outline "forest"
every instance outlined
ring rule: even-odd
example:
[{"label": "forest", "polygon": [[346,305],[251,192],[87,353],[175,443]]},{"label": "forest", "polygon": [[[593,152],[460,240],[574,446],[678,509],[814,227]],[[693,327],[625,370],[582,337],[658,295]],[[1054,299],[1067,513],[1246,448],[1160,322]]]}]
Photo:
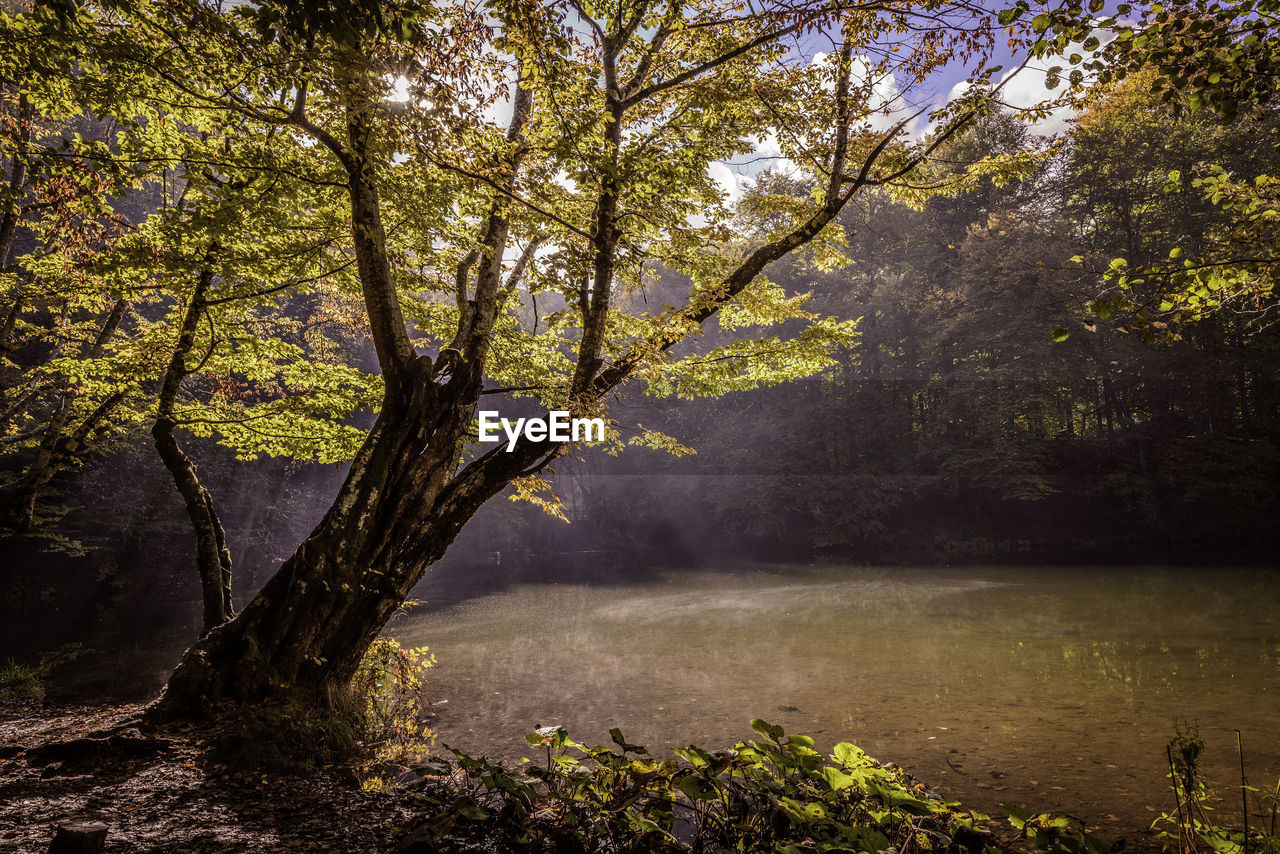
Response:
[{"label": "forest", "polygon": [[[1231,854],[1278,850],[1280,634],[1275,555],[1280,544],[1280,84],[1276,0],[1119,5],[1103,0],[854,0],[5,0],[0,18],[0,850],[59,852],[814,851],[1102,854],[1123,849]],[[604,424],[604,436],[484,435],[484,416]]]}]

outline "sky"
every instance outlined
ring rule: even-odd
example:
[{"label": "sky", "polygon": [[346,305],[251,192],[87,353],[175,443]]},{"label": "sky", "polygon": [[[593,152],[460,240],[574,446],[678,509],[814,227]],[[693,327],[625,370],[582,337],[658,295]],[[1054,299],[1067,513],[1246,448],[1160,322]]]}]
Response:
[{"label": "sky", "polygon": [[[957,62],[942,68],[923,84],[904,92],[903,82],[890,75],[881,76],[873,82],[874,108],[889,106],[888,115],[874,115],[868,123],[875,130],[887,130],[903,118],[925,106],[940,106],[961,95],[967,88],[972,66]],[[729,205],[736,203],[761,172],[770,169],[787,172],[798,172],[796,165],[782,156],[776,135],[772,131],[754,139],[755,149],[752,153],[710,164],[708,172],[722,190]],[[1049,100],[1053,95],[1043,84],[1049,66],[1067,64],[1060,58],[1048,58],[1019,67],[1023,58],[1014,56],[1005,42],[999,41],[989,64],[1000,64],[1005,68],[998,76],[1002,99],[1013,108],[1028,108]],[[1074,114],[1069,108],[1059,108],[1032,126],[1032,133],[1044,136],[1059,135],[1068,129]],[[808,56],[809,63],[824,64],[829,61],[831,40],[825,33],[820,39],[798,44],[792,49],[800,56]],[[509,121],[511,108],[509,100],[498,98],[488,111],[490,119],[501,127]],[[907,134],[918,139],[933,129],[926,115],[920,115],[907,126]],[[870,73],[871,64],[867,57],[855,57],[855,79],[864,78]],[[396,80],[393,100],[408,99],[408,81]],[[565,178],[560,181],[575,190]]]},{"label": "sky", "polygon": [[[925,87],[906,93],[893,76],[885,76],[875,82],[874,89],[877,100],[872,107],[890,106],[890,114],[877,116],[869,123],[876,130],[886,130],[906,116],[926,105],[940,106],[962,95],[969,86],[971,67],[957,63],[944,67]],[[1022,64],[1022,57],[1015,58],[1007,45],[998,45],[990,64],[1004,66],[996,79],[1001,86],[1001,99],[1012,108],[1030,108],[1049,101],[1057,94],[1044,87],[1046,74],[1051,66],[1067,64],[1062,58],[1047,58]],[[737,201],[761,172],[768,168],[791,172],[797,171],[795,164],[781,156],[776,136],[769,134],[757,140],[755,152],[732,160],[711,164],[709,171],[732,203]],[[1062,134],[1068,130],[1076,111],[1060,106],[1030,126],[1032,133],[1046,137]],[[921,115],[907,126],[907,133],[916,140],[933,129],[926,115]],[[811,63],[826,63],[828,54],[821,51],[813,53]],[[865,57],[859,57],[864,78],[869,64]]]}]

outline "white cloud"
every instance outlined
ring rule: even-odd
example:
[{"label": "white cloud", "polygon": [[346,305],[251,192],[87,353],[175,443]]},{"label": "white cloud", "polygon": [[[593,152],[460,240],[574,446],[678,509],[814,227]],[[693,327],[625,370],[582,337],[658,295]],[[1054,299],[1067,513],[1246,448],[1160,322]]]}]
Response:
[{"label": "white cloud", "polygon": [[726,196],[726,203],[731,206],[741,198],[743,190],[743,179],[733,171],[727,163],[716,161],[708,165],[707,170],[708,174],[717,184]]},{"label": "white cloud", "polygon": [[[1000,99],[1014,109],[1027,109],[1052,102],[1062,90],[1050,90],[1044,85],[1047,67],[1034,67],[1030,66],[1015,76],[1010,72],[1006,73],[1001,81],[1004,85],[1000,93]],[[1045,136],[1066,132],[1077,113],[1074,108],[1061,106],[1050,111],[1047,116],[1031,124],[1032,133]]]},{"label": "white cloud", "polygon": [[572,194],[577,194],[579,190],[577,183],[564,169],[558,171],[552,178],[553,182],[562,187]]},{"label": "white cloud", "polygon": [[[1091,51],[1076,44],[1066,49],[1066,56],[1052,57],[1005,71],[999,80],[1001,101],[1013,109],[1031,109],[1042,105],[1048,107],[1061,95],[1067,83],[1066,78],[1072,69],[1079,68],[1095,56],[1097,51],[1115,38],[1115,31],[1096,28],[1092,33],[1100,39],[1100,46]],[[1063,133],[1070,129],[1071,123],[1078,113],[1076,109],[1063,105],[1052,108],[1046,116],[1031,124],[1031,131],[1038,135],[1047,136]],[[1061,67],[1062,82],[1057,89],[1051,90],[1045,86],[1047,72],[1053,67]],[[953,86],[947,97],[948,102],[960,97],[970,86],[969,81],[962,81]],[[1083,61],[1074,65],[1068,60],[1072,53],[1081,55]],[[1091,78],[1090,72],[1086,72],[1086,82]]]}]

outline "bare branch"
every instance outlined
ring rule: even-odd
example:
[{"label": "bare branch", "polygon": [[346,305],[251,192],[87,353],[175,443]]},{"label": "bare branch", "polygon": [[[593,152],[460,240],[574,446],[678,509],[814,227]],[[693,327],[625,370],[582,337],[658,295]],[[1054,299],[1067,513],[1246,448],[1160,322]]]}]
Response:
[{"label": "bare branch", "polygon": [[799,30],[819,17],[821,12],[814,11],[802,16],[793,24],[780,30],[763,34],[719,56],[698,65],[668,79],[648,86],[630,95],[623,100],[623,108],[628,109],[632,106],[663,91],[686,83],[759,47],[787,36]]}]

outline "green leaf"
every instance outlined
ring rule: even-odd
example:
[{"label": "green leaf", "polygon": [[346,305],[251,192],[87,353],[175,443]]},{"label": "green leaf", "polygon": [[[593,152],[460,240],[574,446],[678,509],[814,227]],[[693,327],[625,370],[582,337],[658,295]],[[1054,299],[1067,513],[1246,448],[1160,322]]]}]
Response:
[{"label": "green leaf", "polygon": [[750,725],[752,730],[765,737],[778,742],[785,733],[783,726],[769,724],[761,719],[751,719]]},{"label": "green leaf", "polygon": [[1031,810],[1009,803],[1000,803],[1001,808],[1009,818],[1011,823],[1017,829],[1022,830],[1026,823],[1034,814]]},{"label": "green leaf", "polygon": [[635,753],[641,755],[648,755],[647,749],[643,746],[628,743],[624,738],[620,729],[615,727],[610,729],[610,737],[615,744],[622,748],[624,752]]},{"label": "green leaf", "polygon": [[452,805],[452,812],[461,817],[476,821],[482,821],[489,818],[490,814],[489,810],[479,804],[472,798],[465,796],[456,800]]},{"label": "green leaf", "polygon": [[842,742],[835,745],[833,752],[834,758],[838,761],[847,766],[860,762],[865,756],[862,750],[853,744],[846,742]]},{"label": "green leaf", "polygon": [[416,765],[411,769],[417,774],[424,777],[439,776],[445,776],[452,772],[452,768],[449,763],[438,759],[430,759]]},{"label": "green leaf", "polygon": [[835,791],[840,791],[855,784],[855,779],[851,776],[831,766],[826,766],[822,769],[822,773],[828,784]]},{"label": "green leaf", "polygon": [[931,815],[934,811],[933,805],[889,784],[876,780],[867,780],[867,786],[881,801],[886,806],[913,815],[920,816]]},{"label": "green leaf", "polygon": [[676,779],[674,786],[692,800],[699,801],[708,801],[717,799],[719,794],[715,787],[707,780],[697,775],[692,774]]}]

